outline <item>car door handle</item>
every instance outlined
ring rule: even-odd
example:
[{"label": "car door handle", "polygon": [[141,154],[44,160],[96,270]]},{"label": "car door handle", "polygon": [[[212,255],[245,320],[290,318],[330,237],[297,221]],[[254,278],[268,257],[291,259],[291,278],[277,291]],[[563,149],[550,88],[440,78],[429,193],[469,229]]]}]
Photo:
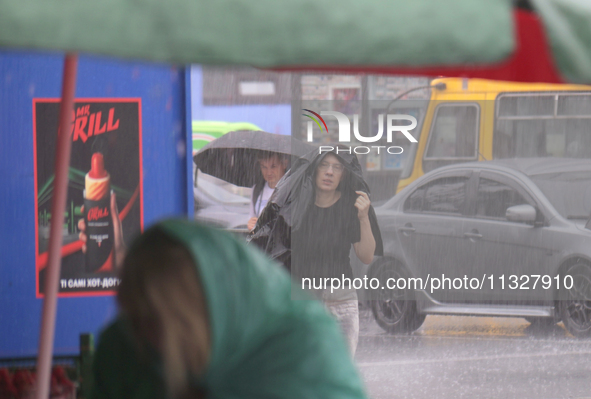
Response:
[{"label": "car door handle", "polygon": [[477,232],[465,232],[464,235],[464,237],[468,238],[481,239],[483,236]]},{"label": "car door handle", "polygon": [[408,235],[411,233],[413,233],[417,230],[413,227],[412,228],[412,224],[408,223],[405,226],[400,228],[399,231],[401,231],[403,234]]}]

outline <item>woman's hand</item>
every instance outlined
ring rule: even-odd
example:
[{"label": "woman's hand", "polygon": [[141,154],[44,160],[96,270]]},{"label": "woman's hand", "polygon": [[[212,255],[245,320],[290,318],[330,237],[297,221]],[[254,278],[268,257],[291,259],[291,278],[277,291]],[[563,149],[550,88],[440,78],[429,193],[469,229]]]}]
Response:
[{"label": "woman's hand", "polygon": [[368,218],[368,214],[370,206],[371,203],[369,199],[368,194],[362,191],[356,191],[356,192],[359,196],[356,201],[354,205],[358,210],[358,216],[359,220],[363,220]]}]

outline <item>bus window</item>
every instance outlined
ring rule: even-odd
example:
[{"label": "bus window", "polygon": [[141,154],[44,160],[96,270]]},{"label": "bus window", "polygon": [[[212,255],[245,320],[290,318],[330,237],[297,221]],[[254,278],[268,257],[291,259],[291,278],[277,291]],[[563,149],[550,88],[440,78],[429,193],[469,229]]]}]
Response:
[{"label": "bus window", "polygon": [[495,127],[493,138],[493,158],[530,157],[547,157],[591,158],[591,96],[587,94],[559,94],[555,93],[548,95],[525,94],[527,95],[503,94],[497,100]]}]

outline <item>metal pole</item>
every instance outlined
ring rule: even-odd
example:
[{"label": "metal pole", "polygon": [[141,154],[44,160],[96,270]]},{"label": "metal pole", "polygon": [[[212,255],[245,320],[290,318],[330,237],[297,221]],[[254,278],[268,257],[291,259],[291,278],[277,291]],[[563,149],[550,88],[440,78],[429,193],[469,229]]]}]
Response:
[{"label": "metal pole", "polygon": [[400,94],[388,103],[385,114],[386,113],[387,115],[393,103],[397,101],[407,94],[414,91],[428,88],[430,89],[445,90],[446,88],[446,84],[442,82],[435,85],[430,85],[415,87],[408,90]]},{"label": "metal pole", "polygon": [[45,399],[49,397],[50,380],[53,352],[53,347],[57,306],[58,285],[61,266],[61,249],[63,241],[62,234],[67,195],[69,165],[72,141],[70,135],[71,118],[74,104],[78,58],[78,54],[67,54],[65,58],[59,120],[55,161],[55,171],[54,190],[51,209],[52,217],[51,221],[48,254],[48,265],[46,271],[46,276],[37,365],[36,399]]}]

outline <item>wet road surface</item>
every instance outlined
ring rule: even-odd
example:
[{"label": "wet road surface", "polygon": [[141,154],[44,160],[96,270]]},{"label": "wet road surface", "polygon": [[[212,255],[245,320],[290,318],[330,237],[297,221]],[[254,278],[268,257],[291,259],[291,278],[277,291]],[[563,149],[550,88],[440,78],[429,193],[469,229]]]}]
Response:
[{"label": "wet road surface", "polygon": [[544,399],[567,398],[591,398],[591,340],[574,339],[561,324],[548,328],[535,328],[522,318],[493,318],[449,316],[428,316],[422,327],[411,335],[390,336],[376,325],[369,311],[363,310],[360,315],[360,337],[356,357],[357,365],[367,387],[370,397],[375,399],[392,398],[444,399],[451,398],[521,398]]}]

